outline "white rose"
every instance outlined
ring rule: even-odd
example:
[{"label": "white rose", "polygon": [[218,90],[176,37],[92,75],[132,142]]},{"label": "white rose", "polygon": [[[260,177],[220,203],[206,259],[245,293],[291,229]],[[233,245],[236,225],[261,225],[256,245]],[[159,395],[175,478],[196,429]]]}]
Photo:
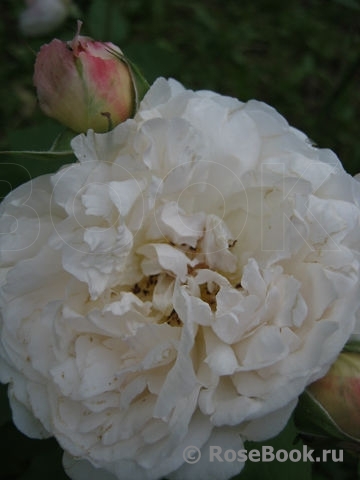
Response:
[{"label": "white rose", "polygon": [[54,30],[61,25],[68,15],[71,9],[71,0],[26,0],[26,9],[21,12],[19,19],[19,26],[20,30],[24,35],[33,36],[44,35]]},{"label": "white rose", "polygon": [[[333,152],[314,148],[302,133],[292,128],[273,108],[256,101],[242,102],[206,91],[190,92],[174,81],[156,80],[135,116],[108,133],[80,135],[71,142],[79,162],[17,188],[4,200],[1,211],[0,232],[1,380],[8,383],[14,420],[19,429],[33,437],[55,436],[65,451],[64,463],[70,478],[115,479],[226,479],[239,472],[244,464],[237,462],[208,462],[209,444],[240,450],[245,439],[262,440],[275,435],[285,426],[299,395],[307,385],[325,374],[353,330],[359,305],[360,184],[345,172]],[[184,463],[183,450],[191,445],[203,450],[201,462],[191,465]]]}]

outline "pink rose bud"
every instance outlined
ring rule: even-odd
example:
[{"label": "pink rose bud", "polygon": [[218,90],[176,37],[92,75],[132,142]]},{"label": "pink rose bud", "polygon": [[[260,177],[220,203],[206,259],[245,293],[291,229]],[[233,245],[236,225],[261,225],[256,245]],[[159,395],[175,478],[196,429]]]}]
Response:
[{"label": "pink rose bud", "polygon": [[308,387],[310,393],[315,399],[325,410],[342,432],[355,438],[360,440],[360,353],[348,352],[346,353],[341,353],[326,375]]},{"label": "pink rose bud", "polygon": [[35,64],[34,81],[40,106],[45,114],[55,119],[76,132],[84,132],[91,128],[98,133],[108,131],[134,114],[136,106],[136,87],[131,69],[122,52],[117,46],[109,42],[99,42],[87,37],[79,35],[82,22],[78,22],[78,30],[73,40],[66,43],[55,38],[48,44],[42,46],[37,56]]}]

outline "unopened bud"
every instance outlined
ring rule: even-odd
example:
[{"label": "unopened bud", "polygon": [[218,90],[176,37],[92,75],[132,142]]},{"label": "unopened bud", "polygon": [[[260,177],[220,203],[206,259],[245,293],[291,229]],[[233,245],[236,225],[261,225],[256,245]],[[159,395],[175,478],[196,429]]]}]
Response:
[{"label": "unopened bud", "polygon": [[64,42],[56,39],[41,47],[36,59],[34,77],[40,107],[46,115],[55,119],[76,132],[84,132],[91,128],[97,132],[106,132],[133,115],[136,107],[136,87],[130,67],[120,49],[115,45],[109,42],[99,42],[79,34],[81,23],[79,21],[77,33],[72,41]]},{"label": "unopened bud", "polygon": [[353,352],[341,353],[326,375],[322,378],[309,386],[308,390],[315,399],[325,410],[341,431],[350,436],[360,440],[360,354]]}]

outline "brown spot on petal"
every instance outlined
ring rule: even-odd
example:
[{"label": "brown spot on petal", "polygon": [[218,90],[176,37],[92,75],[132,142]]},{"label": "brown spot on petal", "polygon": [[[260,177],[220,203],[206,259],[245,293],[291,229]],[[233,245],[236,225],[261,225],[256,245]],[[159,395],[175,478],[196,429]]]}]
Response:
[{"label": "brown spot on petal", "polygon": [[173,308],[171,312],[169,315],[165,315],[164,317],[160,319],[158,323],[161,324],[167,323],[169,325],[173,327],[181,327],[183,324],[177,313]]},{"label": "brown spot on petal", "polygon": [[139,283],[136,283],[133,288],[132,291],[136,296],[141,290],[138,284]]},{"label": "brown spot on petal", "polygon": [[133,293],[139,297],[142,301],[148,301],[152,299],[154,289],[157,283],[158,277],[158,275],[150,275],[152,276],[147,276],[143,277],[140,281],[136,283],[132,289],[132,293]]},{"label": "brown spot on petal", "polygon": [[191,275],[195,275],[196,271],[199,269],[209,269],[209,265],[204,262],[199,262],[193,267],[190,265],[188,265],[188,274]]},{"label": "brown spot on petal", "polygon": [[220,287],[216,284],[212,284],[214,285],[211,289],[208,284],[201,284],[200,287],[200,296],[203,301],[209,304],[210,307],[212,311],[216,311],[217,305],[216,296],[220,289]]},{"label": "brown spot on petal", "polygon": [[176,311],[173,309],[169,316],[167,318],[166,323],[171,326],[175,327],[179,327],[183,325],[183,323],[179,317]]}]

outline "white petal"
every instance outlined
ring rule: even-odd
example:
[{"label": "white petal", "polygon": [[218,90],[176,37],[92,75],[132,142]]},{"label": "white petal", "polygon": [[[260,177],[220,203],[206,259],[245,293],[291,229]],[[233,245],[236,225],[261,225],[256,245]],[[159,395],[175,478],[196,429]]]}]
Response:
[{"label": "white petal", "polygon": [[297,403],[297,399],[290,402],[284,407],[256,420],[252,420],[246,424],[240,430],[244,439],[254,441],[263,441],[269,438],[271,438],[279,434],[286,425]]},{"label": "white petal", "polygon": [[156,225],[152,225],[150,227],[148,235],[152,238],[156,237],[155,226],[156,226],[159,231],[160,235],[168,239],[178,245],[185,244],[195,248],[198,240],[202,237],[205,223],[205,215],[202,211],[194,214],[186,214],[184,210],[180,208],[178,203],[174,201],[171,201],[160,208],[156,216]]},{"label": "white petal", "polygon": [[257,330],[252,336],[236,345],[234,348],[236,354],[239,359],[240,369],[248,370],[257,369],[270,365],[283,359],[289,353],[288,346],[284,343],[278,327],[272,326],[264,326]]},{"label": "white petal", "polygon": [[167,271],[172,273],[182,281],[185,281],[187,271],[187,267],[190,261],[184,253],[166,244],[148,244],[139,248],[137,252],[145,256],[147,259],[142,261],[142,268],[145,275],[153,275],[158,274],[164,271]]},{"label": "white petal", "polygon": [[127,180],[120,182],[113,182],[115,181],[109,183],[109,195],[112,201],[113,201],[119,212],[122,216],[126,216],[130,211],[138,197],[142,194],[142,192],[145,186],[144,182],[139,182],[135,178]]},{"label": "white petal", "polygon": [[[64,469],[67,475],[73,480],[117,480],[118,477],[103,469],[94,467],[88,460],[83,460],[73,457],[65,451],[62,460]],[[132,477],[128,477],[129,480]]]},{"label": "white petal", "polygon": [[226,345],[221,344],[213,348],[210,354],[206,357],[205,361],[214,372],[216,374],[220,376],[223,375],[231,375],[235,372],[238,365],[238,362],[232,348]]},{"label": "white petal", "polygon": [[16,426],[20,431],[26,435],[31,438],[42,439],[50,437],[51,433],[48,432],[37,418],[35,418],[29,406],[19,401],[14,392],[12,387],[9,387],[8,393],[12,414],[13,421]]}]

